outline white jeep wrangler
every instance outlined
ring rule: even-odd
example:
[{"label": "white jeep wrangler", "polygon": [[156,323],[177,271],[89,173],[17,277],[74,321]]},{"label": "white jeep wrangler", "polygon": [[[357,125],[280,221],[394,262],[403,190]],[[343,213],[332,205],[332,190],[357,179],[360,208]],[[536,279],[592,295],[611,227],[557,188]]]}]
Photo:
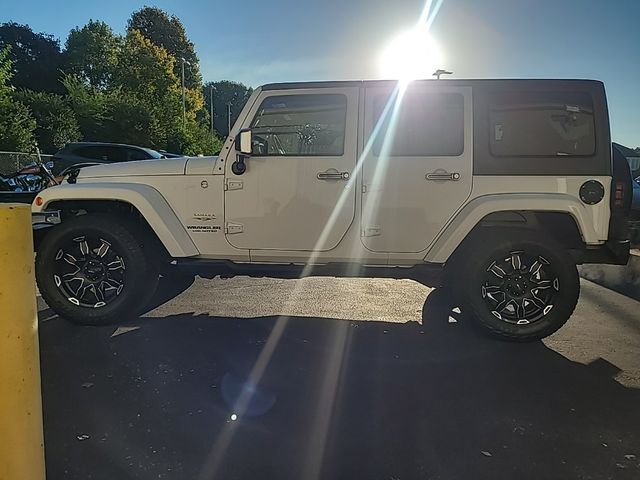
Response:
[{"label": "white jeep wrangler", "polygon": [[435,80],[410,82],[364,81],[274,84],[257,88],[241,113],[219,156],[153,160],[87,168],[71,174],[65,184],[42,191],[34,202],[34,214],[60,215],[61,223],[47,230],[37,249],[36,273],[41,295],[55,312],[76,323],[101,324],[139,313],[150,300],[166,265],[190,269],[205,276],[242,274],[277,276],[389,276],[415,279],[431,286],[446,285],[482,326],[503,337],[519,341],[543,338],[560,328],[572,314],[580,292],[576,263],[626,263],[630,252],[625,223],[631,186],[624,172],[616,174],[604,88],[600,82],[576,80]]}]

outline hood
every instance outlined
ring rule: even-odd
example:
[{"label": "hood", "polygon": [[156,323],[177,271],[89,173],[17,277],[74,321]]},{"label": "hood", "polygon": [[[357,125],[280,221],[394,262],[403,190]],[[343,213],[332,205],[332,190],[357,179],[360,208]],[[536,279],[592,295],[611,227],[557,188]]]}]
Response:
[{"label": "hood", "polygon": [[143,160],[117,163],[87,167],[81,169],[78,178],[81,179],[109,177],[146,176],[171,175],[183,175],[185,172],[185,167],[189,157],[180,157],[182,158]]}]

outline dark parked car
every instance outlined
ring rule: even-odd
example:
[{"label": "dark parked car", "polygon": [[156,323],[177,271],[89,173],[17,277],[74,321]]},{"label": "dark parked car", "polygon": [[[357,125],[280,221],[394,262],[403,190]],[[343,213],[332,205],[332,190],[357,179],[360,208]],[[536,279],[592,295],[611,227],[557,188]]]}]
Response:
[{"label": "dark parked car", "polygon": [[87,142],[78,142],[76,143],[69,143],[53,156],[53,161],[54,165],[52,170],[54,175],[58,175],[66,169],[72,166],[82,166],[122,162],[140,160],[165,158],[165,155],[151,149],[130,145],[109,143]]},{"label": "dark parked car", "polygon": [[633,197],[631,211],[632,209],[632,217],[637,218],[635,219],[640,219],[640,176],[633,181]]}]

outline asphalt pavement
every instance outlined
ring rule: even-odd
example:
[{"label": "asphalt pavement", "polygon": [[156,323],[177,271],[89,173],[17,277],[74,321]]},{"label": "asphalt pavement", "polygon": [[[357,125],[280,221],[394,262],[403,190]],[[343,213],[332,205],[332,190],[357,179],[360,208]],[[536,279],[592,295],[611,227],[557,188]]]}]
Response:
[{"label": "asphalt pavement", "polygon": [[478,333],[464,313],[448,304],[447,296],[409,280],[313,278],[294,280],[237,277],[229,279],[182,281],[166,286],[159,306],[139,319],[123,319],[118,326],[82,327],[68,324],[40,302],[40,333],[47,473],[47,479],[382,479],[640,479],[640,302],[584,280],[576,313],[565,327],[545,341],[528,344],[505,343]]}]

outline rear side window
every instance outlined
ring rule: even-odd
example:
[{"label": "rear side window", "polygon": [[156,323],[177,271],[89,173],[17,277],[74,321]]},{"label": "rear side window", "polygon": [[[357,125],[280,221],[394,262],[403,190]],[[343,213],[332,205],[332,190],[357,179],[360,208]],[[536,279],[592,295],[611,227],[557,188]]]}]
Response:
[{"label": "rear side window", "polygon": [[107,148],[100,146],[85,146],[77,149],[72,153],[83,158],[94,160],[108,160],[109,158]]},{"label": "rear side window", "polygon": [[335,94],[311,94],[307,95],[294,95],[270,96],[262,102],[251,125],[254,143],[259,142],[263,147],[258,155],[273,156],[342,156],[344,149],[345,128],[347,103],[345,95]]},{"label": "rear side window", "polygon": [[[397,116],[394,115],[394,105],[389,108],[373,145],[373,154],[379,157],[383,149],[388,151],[388,155],[393,157],[436,156],[460,156],[464,149],[464,99],[462,94],[454,93],[435,93],[409,89],[403,96],[397,110]],[[374,126],[379,120],[390,98],[386,96],[380,96],[374,100]]]},{"label": "rear side window", "polygon": [[542,156],[546,157],[563,156],[592,156],[595,152],[595,142],[593,104],[590,94],[578,92],[514,92],[491,93],[489,101],[489,140],[491,153],[495,156],[524,156],[529,157]]}]

